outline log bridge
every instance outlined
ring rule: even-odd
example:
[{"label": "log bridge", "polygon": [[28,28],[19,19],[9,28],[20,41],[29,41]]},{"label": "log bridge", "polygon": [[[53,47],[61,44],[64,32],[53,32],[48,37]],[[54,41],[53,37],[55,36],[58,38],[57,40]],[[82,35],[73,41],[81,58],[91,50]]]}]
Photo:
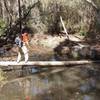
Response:
[{"label": "log bridge", "polygon": [[25,66],[23,65],[28,66],[36,66],[34,67],[39,66],[62,66],[66,65],[67,66],[74,65],[78,65],[89,64],[96,63],[100,63],[100,61],[96,61],[86,60],[82,60],[78,61],[29,61],[26,63],[23,61],[22,61],[18,63],[15,61],[0,61],[0,66]]},{"label": "log bridge", "polygon": [[16,70],[22,69],[22,71],[24,67],[32,68],[36,67],[34,68],[39,67],[63,67],[61,66],[66,67],[71,67],[79,65],[86,65],[87,64],[98,63],[99,65],[100,61],[95,61],[85,60],[82,60],[78,61],[29,61],[26,63],[23,61],[22,61],[18,63],[15,61],[0,61],[0,68],[4,71],[9,71],[17,69]]}]

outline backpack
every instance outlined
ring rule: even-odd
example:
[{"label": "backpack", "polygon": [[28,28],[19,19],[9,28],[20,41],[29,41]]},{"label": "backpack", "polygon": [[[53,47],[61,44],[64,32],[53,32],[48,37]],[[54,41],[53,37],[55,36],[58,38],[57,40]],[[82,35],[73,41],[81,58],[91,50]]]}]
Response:
[{"label": "backpack", "polygon": [[24,46],[23,45],[23,44],[22,40],[18,37],[16,37],[15,40],[16,45],[20,47]]}]

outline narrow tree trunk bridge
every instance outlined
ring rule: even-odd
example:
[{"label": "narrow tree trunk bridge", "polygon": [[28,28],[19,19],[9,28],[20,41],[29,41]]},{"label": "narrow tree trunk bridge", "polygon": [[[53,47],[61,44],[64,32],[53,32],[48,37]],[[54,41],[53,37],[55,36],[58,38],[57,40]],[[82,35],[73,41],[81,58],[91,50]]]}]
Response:
[{"label": "narrow tree trunk bridge", "polygon": [[96,61],[86,60],[82,60],[78,61],[29,61],[26,63],[23,61],[22,61],[18,63],[15,61],[0,61],[0,66],[25,66],[23,65],[32,66],[36,66],[34,67],[39,66],[62,66],[66,65],[67,66],[74,65],[78,65],[89,64],[96,63],[100,63],[100,61]]}]

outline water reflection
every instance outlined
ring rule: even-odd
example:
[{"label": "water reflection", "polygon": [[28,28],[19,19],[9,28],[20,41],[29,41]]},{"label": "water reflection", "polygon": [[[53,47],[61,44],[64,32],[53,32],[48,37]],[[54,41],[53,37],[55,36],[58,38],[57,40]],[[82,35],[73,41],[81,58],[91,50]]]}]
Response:
[{"label": "water reflection", "polygon": [[10,80],[10,81],[1,88],[0,93],[0,100],[100,100],[100,74],[99,65],[84,65],[82,66],[76,66],[68,68],[63,67],[61,68],[56,68],[58,67],[52,68],[37,68],[39,69],[34,68],[24,67],[23,70],[24,72],[23,77]]}]

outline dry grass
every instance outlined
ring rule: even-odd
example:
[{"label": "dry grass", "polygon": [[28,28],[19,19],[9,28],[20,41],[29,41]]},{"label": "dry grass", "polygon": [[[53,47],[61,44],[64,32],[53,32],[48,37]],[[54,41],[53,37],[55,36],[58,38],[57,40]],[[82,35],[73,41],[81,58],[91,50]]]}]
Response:
[{"label": "dry grass", "polygon": [[5,83],[6,79],[5,74],[0,68],[0,86],[1,86]]}]

